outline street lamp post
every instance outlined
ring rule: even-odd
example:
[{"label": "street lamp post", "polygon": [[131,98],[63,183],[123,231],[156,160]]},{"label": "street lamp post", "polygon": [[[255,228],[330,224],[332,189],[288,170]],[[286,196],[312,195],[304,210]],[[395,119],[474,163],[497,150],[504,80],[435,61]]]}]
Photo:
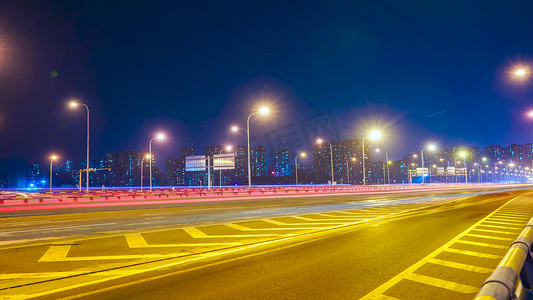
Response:
[{"label": "street lamp post", "polygon": [[[220,154],[222,154],[224,150],[229,151],[233,150],[233,147],[231,146],[226,146],[225,149],[221,148],[220,150]],[[221,175],[222,173],[222,169],[220,169],[219,172],[219,187],[221,190],[222,183],[222,179]],[[213,163],[214,165],[214,162]]]},{"label": "street lamp post", "polygon": [[53,167],[53,161],[59,158],[55,155],[51,155],[50,158],[50,190],[48,191],[52,192],[52,183]]},{"label": "street lamp post", "polygon": [[382,137],[382,133],[380,130],[376,130],[376,129],[369,132],[368,136],[363,137],[362,142],[362,160],[363,180],[363,185],[366,185],[366,181],[365,164],[365,140],[367,137],[371,139],[372,140],[377,140],[381,138]]},{"label": "street lamp post", "polygon": [[[347,158],[346,162],[347,170],[347,184],[350,184],[350,177],[349,179],[350,173],[349,165],[349,161]],[[350,159],[355,162],[357,160],[355,159],[357,158],[353,157]]]},{"label": "street lamp post", "polygon": [[317,142],[319,145],[323,143],[328,143],[330,148],[330,155],[331,173],[331,184],[333,185],[335,180],[334,179],[334,172],[333,157],[333,153],[332,146],[331,142],[327,141],[323,141],[323,140],[319,138],[318,140],[317,138]]},{"label": "street lamp post", "polygon": [[[424,147],[421,151],[421,161],[422,169],[424,169],[425,168],[424,163],[424,152],[425,148]],[[436,145],[432,144],[430,144],[426,146],[429,151],[433,151],[436,150]],[[422,176],[422,183],[425,183],[425,176]],[[430,173],[429,169],[428,167],[428,173]]]},{"label": "street lamp post", "polygon": [[247,156],[248,182],[248,186],[251,186],[252,182],[251,181],[251,168],[250,147],[250,120],[252,116],[257,114],[266,115],[270,113],[270,108],[265,106],[263,106],[257,111],[250,114],[247,119],[247,127],[246,129],[235,126],[232,127],[232,131],[235,132],[239,129],[246,131],[247,137]]},{"label": "street lamp post", "polygon": [[164,140],[166,136],[162,133],[159,133],[155,136],[157,137],[152,138],[149,143],[149,155],[150,163],[149,167],[150,183],[150,191],[152,191],[153,184],[152,173],[153,156],[152,153],[152,143],[154,140],[158,140],[160,141]]},{"label": "street lamp post", "polygon": [[306,156],[306,154],[305,152],[301,152],[301,153],[295,156],[295,182],[297,186],[298,184],[298,157],[301,156],[302,158]]},{"label": "street lamp post", "polygon": [[70,100],[69,105],[71,108],[75,108],[80,105],[85,107],[86,108],[87,116],[87,145],[86,166],[86,170],[87,174],[86,183],[86,191],[89,192],[89,174],[90,170],[89,155],[89,146],[90,136],[89,132],[90,124],[90,118],[89,109],[87,105],[83,103],[80,103],[76,101],[71,101]]},{"label": "street lamp post", "polygon": [[140,180],[140,187],[141,193],[143,190],[143,176],[144,162],[145,158],[148,159],[152,158],[151,157],[148,153],[147,155],[143,156],[141,160],[141,166],[140,175],[141,173]]},{"label": "street lamp post", "polygon": [[466,160],[467,153],[464,151],[463,151],[458,154],[464,159],[465,175],[465,183],[468,184],[468,171],[467,167]]}]

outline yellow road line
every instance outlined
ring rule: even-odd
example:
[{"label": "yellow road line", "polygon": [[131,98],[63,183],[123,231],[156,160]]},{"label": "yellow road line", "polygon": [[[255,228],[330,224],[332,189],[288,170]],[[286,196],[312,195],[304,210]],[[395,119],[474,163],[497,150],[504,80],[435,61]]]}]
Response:
[{"label": "yellow road line", "polygon": [[527,221],[531,218],[524,218],[510,217],[506,217],[496,216],[498,217],[493,217],[489,219],[492,221],[500,221],[504,222],[511,221],[522,222],[527,223]]},{"label": "yellow road line", "polygon": [[59,246],[51,246],[47,251],[38,261],[41,262],[73,261],[105,260],[130,259],[154,258],[167,257],[175,257],[189,254],[191,253],[167,254],[150,254],[128,255],[114,255],[110,256],[106,255],[102,256],[95,256],[73,257],[66,257],[71,248],[71,245],[61,245]]},{"label": "yellow road line", "polygon": [[486,239],[500,240],[505,241],[511,241],[514,239],[512,238],[497,237],[485,235],[471,234],[469,233],[464,236],[469,236],[474,237]]},{"label": "yellow road line", "polygon": [[495,228],[506,229],[517,230],[519,231],[523,228],[521,227],[516,227],[506,226],[496,225],[480,224],[479,226]]},{"label": "yellow road line", "polygon": [[30,279],[47,278],[51,278],[68,277],[81,275],[94,276],[111,276],[120,275],[124,276],[133,274],[138,273],[138,270],[110,270],[106,271],[90,273],[90,271],[77,271],[55,272],[29,273],[18,273],[4,274],[0,274],[0,280],[17,279]]},{"label": "yellow road line", "polygon": [[[475,228],[480,224],[484,222],[495,213],[499,211],[518,197],[518,196],[511,199],[491,213],[477,222],[455,237],[428,255],[406,269],[364,296],[362,299],[375,299],[378,295],[382,294],[393,286],[399,282],[404,278],[415,271],[430,260],[434,258],[452,245],[459,240],[464,236],[470,231]],[[477,292],[478,291],[477,287],[473,292]]]},{"label": "yellow road line", "polygon": [[[344,224],[349,222],[350,221],[354,222],[355,221],[361,221],[365,219],[356,220],[354,219],[346,219],[342,218],[328,219],[323,218],[319,219],[310,218],[298,216],[293,216],[293,218],[295,218],[307,221],[315,221],[319,222],[324,221],[329,221],[337,222],[338,224]],[[341,221],[339,222],[336,221]]]},{"label": "yellow road line", "polygon": [[39,262],[58,261],[64,260],[66,257],[71,248],[71,245],[63,245],[59,246],[51,246],[43,256],[38,260]]},{"label": "yellow road line", "polygon": [[492,259],[500,259],[504,256],[502,255],[497,255],[484,253],[473,251],[458,249],[452,248],[448,248],[443,250],[444,252],[448,252],[453,253],[460,254],[477,257]]},{"label": "yellow road line", "polygon": [[300,230],[321,229],[325,229],[329,227],[307,227],[303,228],[299,227],[290,228],[282,227],[284,228],[279,227],[273,228],[251,228],[237,224],[233,223],[226,223],[228,224],[224,224],[224,225],[237,230],[242,231],[272,231],[283,230],[281,231],[288,230]]},{"label": "yellow road line", "polygon": [[484,222],[487,223],[500,224],[507,225],[524,225],[524,222],[508,222],[496,221],[488,220]]},{"label": "yellow road line", "polygon": [[246,234],[239,235],[208,235],[198,229],[194,227],[184,227],[186,228],[181,228],[192,237],[195,238],[241,238],[258,237],[279,236],[279,234],[261,234],[245,235]]},{"label": "yellow road line", "polygon": [[191,243],[169,244],[148,244],[145,240],[140,233],[134,233],[130,234],[126,234],[125,237],[127,241],[130,248],[155,248],[178,247],[194,247],[217,246],[224,246],[241,245],[244,243],[238,242],[233,242],[211,243]]},{"label": "yellow road line", "polygon": [[415,281],[421,283],[453,291],[466,294],[472,293],[476,293],[479,289],[476,287],[471,286],[440,279],[439,278],[431,277],[414,273],[411,273],[406,276],[407,279]]},{"label": "yellow road line", "polygon": [[509,246],[506,246],[494,244],[484,243],[471,241],[465,240],[457,240],[456,243],[460,243],[465,244],[479,246],[491,248],[504,249],[509,249]]},{"label": "yellow road line", "polygon": [[478,231],[494,233],[500,234],[517,235],[520,233],[518,232],[511,232],[495,230],[485,229],[481,229],[477,228],[472,231]]},{"label": "yellow road line", "polygon": [[457,269],[470,271],[478,273],[492,273],[493,269],[492,269],[481,267],[465,264],[443,260],[435,258],[431,258],[428,262],[434,264],[450,267]]},{"label": "yellow road line", "polygon": [[[288,223],[270,219],[264,219],[260,220],[271,224],[272,224],[285,226],[283,225],[293,225],[297,226],[306,225],[330,225],[333,223]],[[326,227],[329,228],[331,227]]]}]

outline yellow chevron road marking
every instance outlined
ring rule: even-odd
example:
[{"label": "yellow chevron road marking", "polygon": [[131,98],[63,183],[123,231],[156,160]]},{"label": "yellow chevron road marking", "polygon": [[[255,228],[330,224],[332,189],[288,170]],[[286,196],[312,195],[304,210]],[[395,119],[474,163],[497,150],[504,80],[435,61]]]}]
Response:
[{"label": "yellow chevron road marking", "polygon": [[456,243],[460,243],[465,244],[479,246],[491,248],[502,249],[508,249],[509,247],[510,246],[505,246],[494,244],[485,243],[469,241],[467,240],[457,240]]},{"label": "yellow chevron road marking", "polygon": [[484,253],[472,251],[465,250],[452,248],[448,248],[442,251],[453,253],[461,254],[465,255],[478,257],[492,259],[500,259],[504,256],[500,255],[497,255]]},{"label": "yellow chevron road marking", "polygon": [[479,289],[476,287],[471,286],[440,279],[438,278],[422,275],[414,273],[411,273],[406,276],[407,279],[411,280],[425,284],[457,292],[467,294],[472,293],[476,293]]},{"label": "yellow chevron road marking", "polygon": [[125,235],[127,241],[130,248],[150,248],[183,247],[194,247],[215,246],[228,246],[241,245],[244,243],[238,242],[214,243],[191,243],[169,244],[148,244],[140,233],[134,233],[130,234]]},{"label": "yellow chevron road marking", "polygon": [[244,234],[236,235],[208,235],[203,232],[197,228],[193,227],[184,227],[186,228],[181,228],[192,237],[195,238],[246,238],[261,237],[276,236],[280,236],[280,234],[256,234],[248,235]]},{"label": "yellow chevron road marking", "polygon": [[492,273],[493,269],[486,268],[482,267],[459,263],[444,260],[433,258],[427,262],[440,265],[450,267],[457,269],[470,271],[478,273]]}]

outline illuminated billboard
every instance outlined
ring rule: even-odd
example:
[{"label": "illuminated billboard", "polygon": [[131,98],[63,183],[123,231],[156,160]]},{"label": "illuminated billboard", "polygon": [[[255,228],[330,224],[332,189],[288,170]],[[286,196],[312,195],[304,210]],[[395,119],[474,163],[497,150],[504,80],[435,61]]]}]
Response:
[{"label": "illuminated billboard", "polygon": [[196,156],[186,156],[185,159],[185,167],[186,171],[205,171],[206,169],[206,159],[205,155],[198,155]]},{"label": "illuminated billboard", "polygon": [[233,153],[225,153],[223,154],[214,154],[213,157],[213,169],[216,170],[222,170],[235,169],[235,154]]}]

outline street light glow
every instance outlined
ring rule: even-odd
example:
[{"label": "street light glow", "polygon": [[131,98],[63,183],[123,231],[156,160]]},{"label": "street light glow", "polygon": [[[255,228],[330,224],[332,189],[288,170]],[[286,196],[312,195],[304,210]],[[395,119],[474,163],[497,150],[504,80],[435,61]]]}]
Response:
[{"label": "street light glow", "polygon": [[150,154],[146,154],[145,157],[146,159],[150,159],[151,155],[150,157]]},{"label": "street light glow", "polygon": [[376,150],[375,148],[375,152],[378,152],[379,154],[380,150],[378,147]]},{"label": "street light glow", "polygon": [[76,101],[73,100],[69,102],[69,106],[72,108],[75,108],[80,104]]},{"label": "street light glow", "polygon": [[437,149],[437,146],[434,144],[429,144],[427,147],[427,148],[429,151],[433,151]]},{"label": "street light glow", "polygon": [[233,150],[233,146],[229,146],[229,145],[225,147],[226,151],[230,151]]},{"label": "street light glow", "polygon": [[239,128],[239,127],[234,125],[232,126],[231,127],[231,131],[233,132],[237,132]]},{"label": "street light glow", "polygon": [[50,159],[53,160],[57,160],[58,158],[58,156],[54,154],[50,156]]},{"label": "street light glow", "polygon": [[319,137],[316,141],[316,143],[320,145],[321,144],[323,143],[323,140],[320,138]]},{"label": "street light glow", "polygon": [[306,157],[306,153],[305,152],[301,152],[300,155],[302,157]]},{"label": "street light glow", "polygon": [[166,137],[167,136],[163,133],[161,132],[156,134],[156,139],[160,141],[164,140]]},{"label": "street light glow", "polygon": [[375,130],[371,130],[368,135],[370,139],[375,140],[379,140],[382,136],[382,132],[380,130],[374,129]]},{"label": "street light glow", "polygon": [[265,106],[264,106],[259,109],[259,113],[262,115],[268,115],[270,112],[270,108]]},{"label": "street light glow", "polygon": [[468,154],[464,151],[462,151],[458,154],[462,157],[465,158],[467,155]]}]

